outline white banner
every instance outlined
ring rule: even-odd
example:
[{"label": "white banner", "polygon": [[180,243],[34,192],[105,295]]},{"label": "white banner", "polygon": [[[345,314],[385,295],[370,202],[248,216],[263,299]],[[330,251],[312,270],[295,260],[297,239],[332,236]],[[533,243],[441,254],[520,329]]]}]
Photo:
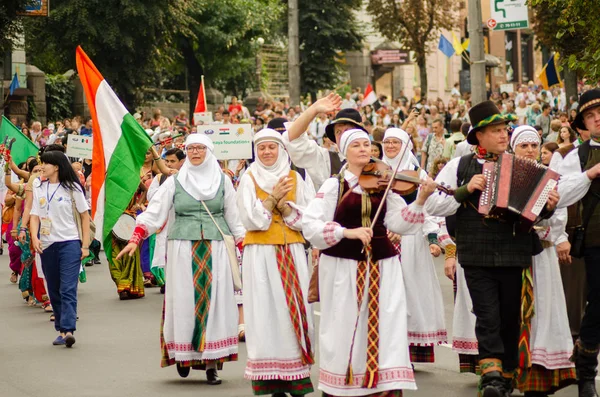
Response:
[{"label": "white banner", "polygon": [[491,17],[487,22],[488,28],[495,30],[508,30],[525,29],[529,27],[527,0],[513,0],[509,1],[501,0],[490,0],[491,12]]},{"label": "white banner", "polygon": [[92,137],[69,134],[68,137],[67,148],[66,153],[68,157],[88,159],[92,159],[93,141]]},{"label": "white banner", "polygon": [[197,128],[197,133],[207,135],[213,142],[215,148],[214,151],[215,157],[219,160],[248,159],[252,158],[252,142],[253,136],[252,129],[250,124],[214,124],[210,125],[202,125]]},{"label": "white banner", "polygon": [[203,125],[210,124],[214,121],[213,120],[212,112],[197,112],[199,113],[194,113],[193,116],[194,125]]}]

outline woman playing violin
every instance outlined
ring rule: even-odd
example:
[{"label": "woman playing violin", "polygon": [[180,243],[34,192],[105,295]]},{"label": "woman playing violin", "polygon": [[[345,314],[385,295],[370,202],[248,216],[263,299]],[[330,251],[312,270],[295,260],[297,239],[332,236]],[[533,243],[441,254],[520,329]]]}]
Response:
[{"label": "woman playing violin", "polygon": [[[422,206],[437,187],[430,178],[424,181],[414,202],[408,206],[401,196],[392,190],[387,195],[382,191],[368,192],[359,185],[359,177],[370,162],[371,144],[367,133],[358,129],[351,129],[344,132],[340,140],[340,149],[348,161],[339,174],[326,180],[315,198],[306,208],[302,222],[304,235],[317,248],[322,250],[319,269],[320,297],[322,315],[320,330],[320,359],[321,371],[319,388],[327,396],[366,395],[373,396],[401,396],[401,389],[416,389],[409,357],[407,335],[407,308],[403,277],[397,253],[387,235],[387,230],[400,234],[415,233],[422,228],[424,217]],[[380,217],[374,217],[381,205]]]},{"label": "woman playing violin", "polygon": [[[396,246],[401,257],[401,264],[406,287],[406,298],[411,314],[408,319],[408,341],[410,346],[411,362],[431,363],[435,361],[434,346],[447,341],[447,333],[445,325],[443,299],[432,256],[439,256],[441,252],[437,239],[441,218],[430,216],[425,213],[424,224],[415,233],[403,234],[401,239]],[[385,133],[383,141],[384,147],[384,161],[394,169],[400,162],[399,171],[413,171],[422,178],[427,178],[427,173],[418,167],[418,161],[412,153],[412,143],[408,134],[404,130],[397,128],[389,128]],[[402,197],[409,203],[415,198],[414,194]],[[393,234],[389,237],[393,239],[399,236]]]}]

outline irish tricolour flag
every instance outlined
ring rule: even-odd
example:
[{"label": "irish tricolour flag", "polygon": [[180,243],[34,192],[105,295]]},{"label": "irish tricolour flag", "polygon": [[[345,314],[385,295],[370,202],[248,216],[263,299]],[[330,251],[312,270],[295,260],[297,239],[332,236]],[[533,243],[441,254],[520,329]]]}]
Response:
[{"label": "irish tricolour flag", "polygon": [[144,130],[127,110],[84,51],[78,46],[76,53],[77,70],[85,92],[93,123],[92,194],[92,216],[96,224],[96,238],[103,240],[108,259],[112,260],[112,236],[111,232],[117,221],[127,208],[140,183],[140,171],[145,159],[145,154],[153,143]]}]

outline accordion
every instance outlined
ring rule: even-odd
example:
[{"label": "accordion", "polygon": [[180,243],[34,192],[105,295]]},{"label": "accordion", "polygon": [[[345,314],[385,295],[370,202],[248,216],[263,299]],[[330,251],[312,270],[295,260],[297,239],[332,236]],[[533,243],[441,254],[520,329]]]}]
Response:
[{"label": "accordion", "polygon": [[518,157],[506,153],[499,156],[498,162],[488,162],[483,165],[483,175],[486,182],[485,189],[481,192],[478,211],[481,214],[504,219],[519,217],[529,223],[534,223],[547,202],[549,192],[557,186],[560,175],[547,167],[539,164],[532,160]]}]

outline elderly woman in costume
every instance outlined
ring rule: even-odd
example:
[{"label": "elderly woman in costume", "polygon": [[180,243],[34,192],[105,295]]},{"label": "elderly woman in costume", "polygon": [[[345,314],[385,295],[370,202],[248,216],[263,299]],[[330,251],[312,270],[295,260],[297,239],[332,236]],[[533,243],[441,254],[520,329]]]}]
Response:
[{"label": "elderly woman in costume", "polygon": [[[437,238],[441,218],[425,215],[425,220],[423,227],[410,234],[399,236],[392,234],[391,238],[394,243],[398,242],[398,251],[400,255],[403,274],[405,281],[407,303],[410,308],[408,320],[408,337],[412,362],[435,362],[434,345],[447,342],[447,333],[444,320],[444,308],[441,289],[437,276],[433,260],[431,255],[439,256],[441,252]],[[393,168],[400,162],[399,171],[419,169],[421,178],[427,178],[427,173],[418,167],[418,161],[412,153],[413,146],[409,136],[404,130],[397,128],[391,128],[386,130],[383,141],[383,148],[384,152],[383,161]],[[409,204],[415,200],[417,192],[402,198]]]},{"label": "elderly woman in costume", "polygon": [[246,344],[248,355],[245,377],[252,380],[254,395],[271,394],[275,396],[284,396],[288,393],[295,397],[314,392],[310,377],[310,367],[314,362],[314,325],[311,311],[307,300],[309,280],[309,272],[302,234],[302,210],[315,195],[313,184],[307,173],[304,178],[299,173],[290,169],[290,162],[279,132],[268,128],[260,131],[254,136],[256,160],[241,178],[237,196],[242,222],[247,231],[244,240],[243,277],[244,283],[244,308],[246,323]]},{"label": "elderly woman in costume", "polygon": [[221,233],[234,236],[240,242],[246,232],[240,222],[235,199],[235,193],[230,179],[224,176],[213,153],[213,143],[207,136],[194,134],[188,137],[185,145],[187,156],[184,164],[177,175],[166,180],[150,202],[145,212],[138,216],[136,229],[130,242],[119,255],[132,255],[143,240],[161,228],[167,220],[168,236],[164,317],[161,332],[162,367],[177,364],[178,373],[185,378],[191,369],[206,369],[208,384],[215,385],[222,383],[217,374],[217,367],[228,361],[236,361],[238,351],[237,324],[238,320],[231,266],[225,241]]},{"label": "elderly woman in costume", "polygon": [[[327,179],[303,215],[303,231],[307,239],[317,248],[323,250],[320,260],[319,273],[321,311],[320,338],[320,375],[319,388],[328,396],[401,396],[403,389],[417,389],[409,358],[407,335],[407,307],[403,277],[396,249],[387,236],[387,230],[400,234],[414,234],[423,227],[424,217],[422,205],[436,188],[430,178],[421,187],[417,198],[410,206],[397,194],[391,191],[383,202],[383,192],[366,193],[358,183],[363,168],[370,162],[371,148],[369,137],[363,130],[351,129],[344,132],[340,140],[340,149],[348,161],[338,176]],[[381,204],[383,209],[372,227],[375,214]]]},{"label": "elderly woman in costume", "polygon": [[[519,368],[520,373],[517,379],[517,388],[528,397],[543,397],[576,382],[575,365],[569,360],[573,347],[558,259],[555,245],[569,241],[565,228],[567,220],[567,209],[563,208],[557,210],[551,218],[540,222],[537,232],[544,248],[541,253],[533,257],[534,314],[531,320],[530,342],[531,366],[527,368]],[[523,157],[536,161],[539,157],[541,142],[536,130],[529,126],[520,126],[514,130],[511,139],[511,146],[516,156]]]}]

